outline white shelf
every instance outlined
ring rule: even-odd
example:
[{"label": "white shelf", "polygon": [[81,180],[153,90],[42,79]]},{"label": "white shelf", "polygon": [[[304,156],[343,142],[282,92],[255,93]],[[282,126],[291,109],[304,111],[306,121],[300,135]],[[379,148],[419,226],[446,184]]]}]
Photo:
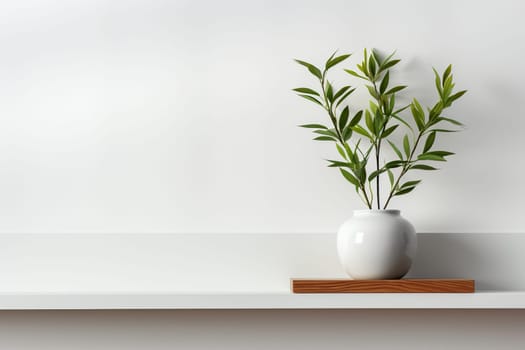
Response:
[{"label": "white shelf", "polygon": [[276,294],[141,294],[137,293],[129,294],[101,294],[35,293],[0,293],[0,310],[32,310],[53,309],[70,310],[93,309],[521,309],[525,308],[525,292],[477,292],[469,294],[401,294],[390,293],[372,294],[292,294],[288,293]]},{"label": "white shelf", "polygon": [[398,309],[525,308],[525,254],[525,234],[418,234],[418,251],[413,268],[407,277],[418,278],[467,278],[475,280],[478,292],[471,294],[337,294],[295,295],[290,293],[290,278],[342,278],[346,276],[337,258],[335,234],[0,234],[0,310],[75,309],[332,309]]}]

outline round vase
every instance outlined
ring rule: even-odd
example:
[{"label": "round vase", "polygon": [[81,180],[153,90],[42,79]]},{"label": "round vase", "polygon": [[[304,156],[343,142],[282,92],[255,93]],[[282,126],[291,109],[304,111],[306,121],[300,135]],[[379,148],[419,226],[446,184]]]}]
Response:
[{"label": "round vase", "polygon": [[355,210],[352,218],[347,221],[340,227],[337,237],[337,248],[340,261],[348,275],[353,279],[361,280],[376,279],[400,279],[409,271],[417,248],[416,232],[412,224],[401,216],[399,210]]}]

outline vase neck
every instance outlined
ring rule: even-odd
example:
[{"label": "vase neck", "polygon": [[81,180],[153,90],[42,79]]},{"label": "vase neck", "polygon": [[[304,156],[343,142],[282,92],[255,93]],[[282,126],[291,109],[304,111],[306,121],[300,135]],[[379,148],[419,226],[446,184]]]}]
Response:
[{"label": "vase neck", "polygon": [[373,215],[384,215],[399,216],[400,214],[400,210],[392,209],[381,210],[375,209],[367,209],[365,210],[354,210],[354,216]]}]

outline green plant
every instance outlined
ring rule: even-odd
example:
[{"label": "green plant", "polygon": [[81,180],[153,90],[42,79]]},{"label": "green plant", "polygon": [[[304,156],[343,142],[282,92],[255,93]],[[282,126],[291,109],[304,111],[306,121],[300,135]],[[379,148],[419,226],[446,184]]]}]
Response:
[{"label": "green plant", "polygon": [[[440,126],[444,124],[462,126],[461,122],[441,115],[455,101],[465,94],[466,90],[455,92],[451,64],[441,75],[434,69],[436,87],[438,94],[438,101],[430,108],[424,109],[415,97],[411,103],[397,108],[396,95],[407,87],[403,85],[391,86],[390,71],[400,60],[394,58],[395,52],[386,57],[381,56],[377,50],[371,50],[370,55],[365,48],[363,60],[357,66],[357,70],[344,69],[348,74],[365,81],[365,85],[371,98],[367,108],[359,109],[351,115],[350,108],[346,101],[357,88],[347,85],[337,89],[327,78],[328,71],[351,56],[350,54],[338,55],[332,54],[321,69],[310,63],[300,60],[294,60],[306,68],[317,80],[320,85],[320,90],[303,87],[293,89],[300,96],[322,107],[328,115],[330,122],[329,127],[322,124],[308,124],[299,126],[311,129],[316,136],[313,140],[334,142],[341,160],[328,160],[330,167],[337,167],[346,180],[354,186],[356,191],[368,208],[372,209],[374,201],[373,183],[375,182],[375,200],[377,209],[381,209],[380,189],[380,177],[385,172],[388,176],[390,188],[382,209],[386,209],[393,197],[406,194],[414,190],[421,180],[402,181],[409,172],[415,170],[438,170],[427,163],[431,161],[446,161],[446,157],[455,154],[449,151],[433,150],[434,143],[439,134],[460,131]],[[397,159],[383,161],[382,153],[386,140]],[[405,129],[401,144],[397,145],[392,137],[401,124]]]}]

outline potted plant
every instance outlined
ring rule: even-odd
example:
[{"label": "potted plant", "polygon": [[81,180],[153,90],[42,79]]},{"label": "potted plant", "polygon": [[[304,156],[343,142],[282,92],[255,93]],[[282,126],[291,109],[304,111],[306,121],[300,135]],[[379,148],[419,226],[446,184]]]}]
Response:
[{"label": "potted plant", "polygon": [[[399,279],[409,271],[416,249],[416,237],[414,227],[400,215],[400,211],[388,209],[393,198],[410,193],[422,182],[418,179],[408,179],[408,175],[416,172],[437,170],[432,163],[445,161],[453,152],[434,149],[435,140],[444,133],[455,132],[462,123],[449,117],[443,116],[443,112],[464,95],[466,90],[455,92],[451,64],[440,75],[434,68],[437,102],[426,110],[415,97],[406,105],[398,106],[396,96],[405,89],[406,85],[393,85],[391,81],[391,69],[400,62],[393,53],[385,57],[376,50],[365,51],[363,57],[356,70],[344,69],[352,78],[363,82],[370,96],[369,105],[363,108],[350,107],[347,102],[356,88],[348,84],[338,88],[327,78],[330,69],[350,58],[350,54],[338,55],[332,54],[321,68],[302,60],[295,61],[305,67],[318,83],[318,88],[301,87],[293,89],[299,96],[319,106],[328,116],[328,123],[305,124],[300,127],[311,129],[315,135],[314,140],[334,143],[339,159],[328,160],[330,167],[338,168],[343,177],[352,185],[367,209],[354,211],[354,215],[339,228],[337,241],[339,258],[347,273],[354,279]],[[385,176],[388,180],[386,196],[381,198]],[[392,159],[385,159],[385,147],[390,147]]]}]

